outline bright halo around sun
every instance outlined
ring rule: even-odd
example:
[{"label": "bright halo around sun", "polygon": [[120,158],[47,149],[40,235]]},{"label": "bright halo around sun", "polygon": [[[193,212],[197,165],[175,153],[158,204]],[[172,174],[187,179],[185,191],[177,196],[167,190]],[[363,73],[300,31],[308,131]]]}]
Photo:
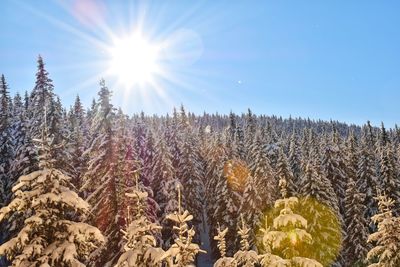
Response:
[{"label": "bright halo around sun", "polygon": [[155,75],[161,70],[158,61],[159,49],[157,45],[149,43],[141,34],[137,33],[120,39],[115,39],[113,45],[110,49],[110,74],[117,77],[119,83],[123,84],[127,87],[131,87],[137,85],[141,86],[153,82]]}]

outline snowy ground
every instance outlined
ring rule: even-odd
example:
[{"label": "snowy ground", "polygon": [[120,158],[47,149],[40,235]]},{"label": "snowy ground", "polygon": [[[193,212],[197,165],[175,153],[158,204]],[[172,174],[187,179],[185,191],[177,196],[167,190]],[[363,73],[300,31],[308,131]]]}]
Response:
[{"label": "snowy ground", "polygon": [[207,223],[207,215],[204,207],[203,212],[203,222],[200,226],[200,235],[201,243],[200,248],[208,252],[206,253],[208,254],[201,253],[198,257],[197,267],[212,267],[213,265],[213,261],[211,257],[211,252],[209,236],[209,227]]}]

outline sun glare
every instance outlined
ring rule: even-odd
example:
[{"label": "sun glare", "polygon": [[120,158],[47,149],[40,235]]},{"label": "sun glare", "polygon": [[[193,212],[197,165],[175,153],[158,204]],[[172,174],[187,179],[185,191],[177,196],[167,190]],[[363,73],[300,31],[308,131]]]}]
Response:
[{"label": "sun glare", "polygon": [[110,66],[110,73],[118,78],[118,82],[128,87],[136,85],[143,85],[152,82],[155,74],[159,71],[158,56],[158,47],[150,43],[139,34],[134,34],[125,38],[115,40],[113,46],[110,50],[110,55],[111,59]]}]

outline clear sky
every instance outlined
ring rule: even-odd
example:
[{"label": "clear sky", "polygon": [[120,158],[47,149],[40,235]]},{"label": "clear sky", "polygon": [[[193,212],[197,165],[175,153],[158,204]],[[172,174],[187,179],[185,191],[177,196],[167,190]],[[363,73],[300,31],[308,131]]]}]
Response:
[{"label": "clear sky", "polygon": [[[400,1],[261,1],[114,1],[90,1],[86,0],[54,1],[29,1],[3,0],[1,6],[0,27],[0,73],[4,73],[13,93],[32,89],[34,85],[37,55],[42,55],[55,86],[55,90],[67,106],[71,105],[76,95],[80,95],[86,107],[97,96],[99,77],[104,77],[113,93],[115,106],[120,106],[129,114],[143,110],[149,113],[165,113],[182,103],[191,111],[198,113],[203,111],[227,113],[231,110],[238,113],[243,112],[249,107],[257,114],[273,114],[285,117],[309,117],[313,119],[332,119],[354,123],[363,123],[369,119],[376,125],[383,121],[390,127],[400,122]],[[141,32],[147,42],[153,44],[163,44],[158,63],[163,72],[154,74],[151,82],[129,86],[120,83],[117,77],[109,73],[110,61],[109,47],[113,47],[116,39],[123,38],[137,31]]]}]

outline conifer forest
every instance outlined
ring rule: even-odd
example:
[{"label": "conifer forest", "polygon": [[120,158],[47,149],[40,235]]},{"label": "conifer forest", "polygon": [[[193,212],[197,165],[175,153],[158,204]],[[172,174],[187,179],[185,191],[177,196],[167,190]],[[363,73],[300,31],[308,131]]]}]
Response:
[{"label": "conifer forest", "polygon": [[181,106],[164,115],[136,114],[128,115],[112,104],[112,90],[104,79],[100,81],[91,106],[84,108],[78,95],[73,106],[65,107],[55,92],[52,80],[43,59],[39,55],[34,89],[21,94],[11,95],[6,76],[1,75],[0,87],[0,266],[43,267],[47,266],[140,267],[182,267],[187,266],[214,267],[283,267],[287,266],[310,267],[400,267],[400,130],[397,126],[390,128],[372,126],[367,120],[364,125],[351,125],[339,122],[254,114],[250,108],[239,114],[191,113],[189,107]]}]

